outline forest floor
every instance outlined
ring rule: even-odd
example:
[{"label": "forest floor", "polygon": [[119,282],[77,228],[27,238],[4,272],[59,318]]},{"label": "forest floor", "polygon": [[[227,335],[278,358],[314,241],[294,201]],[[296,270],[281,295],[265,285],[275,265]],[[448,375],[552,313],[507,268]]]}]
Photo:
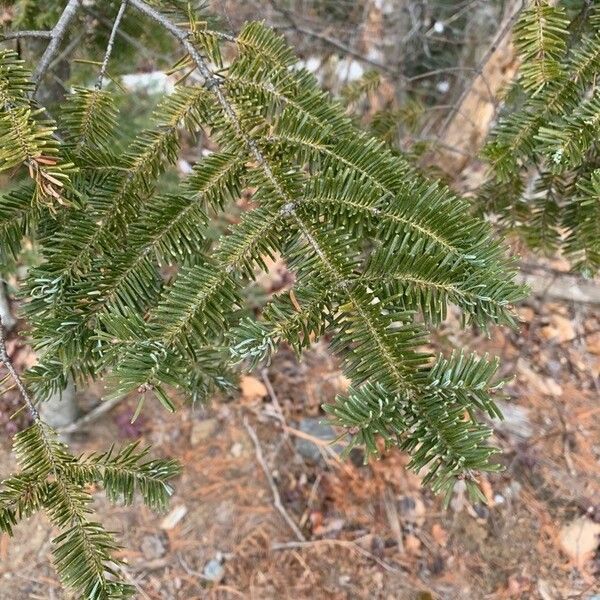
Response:
[{"label": "forest floor", "polygon": [[[239,396],[168,414],[148,405],[135,425],[129,423],[135,405],[127,400],[71,438],[75,451],[88,451],[141,436],[157,455],[178,457],[185,465],[167,514],[158,516],[139,505],[110,507],[99,493],[95,505],[101,519],[123,542],[124,576],[137,587],[140,599],[404,599],[600,599],[600,418],[600,316],[596,306],[532,298],[517,308],[522,321],[520,332],[494,328],[489,337],[474,330],[462,332],[451,316],[437,337],[438,350],[463,347],[500,356],[502,375],[515,374],[502,405],[506,419],[497,425],[495,442],[502,450],[503,473],[481,478],[488,505],[472,505],[459,489],[448,508],[421,486],[419,476],[406,471],[407,457],[395,450],[365,467],[357,454],[340,461],[336,449],[310,435],[326,435],[319,406],[346,388],[347,382],[323,342],[316,345],[299,361],[285,348],[267,369],[242,378]],[[51,527],[39,514],[18,526],[14,538],[0,537],[0,600],[65,599],[51,566]],[[13,464],[7,434],[0,450],[0,476],[7,475]],[[28,362],[27,351],[14,339],[10,348],[21,364]],[[3,415],[16,400],[5,394]],[[96,399],[90,389],[81,400],[89,405]],[[3,424],[8,435],[14,424]]]}]

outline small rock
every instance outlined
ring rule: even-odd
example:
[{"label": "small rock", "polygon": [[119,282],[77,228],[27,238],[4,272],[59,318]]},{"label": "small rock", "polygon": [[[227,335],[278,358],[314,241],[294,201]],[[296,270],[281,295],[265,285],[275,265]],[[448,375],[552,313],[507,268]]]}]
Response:
[{"label": "small rock", "polygon": [[454,486],[452,498],[450,502],[450,507],[454,512],[459,513],[465,508],[466,504],[466,483],[462,480],[458,480]]},{"label": "small rock", "polygon": [[192,446],[195,446],[211,437],[217,429],[218,423],[217,419],[213,418],[209,418],[193,422],[190,437],[190,442]]},{"label": "small rock", "polygon": [[529,411],[525,408],[516,404],[498,400],[497,404],[504,416],[504,420],[495,422],[495,428],[506,435],[509,435],[518,439],[524,441],[531,437],[533,433],[533,429],[529,417]]},{"label": "small rock", "polygon": [[163,557],[166,551],[164,544],[158,536],[145,536],[142,541],[141,546],[141,550],[145,559],[148,560],[152,560]]},{"label": "small rock", "polygon": [[162,520],[160,525],[161,529],[165,530],[169,530],[174,528],[183,518],[187,513],[187,507],[184,505],[180,505],[173,508]]},{"label": "small rock", "polygon": [[360,468],[365,467],[365,454],[364,449],[356,447],[351,450],[349,454],[349,458],[352,463],[356,468]]},{"label": "small rock", "polygon": [[489,511],[488,507],[483,504],[478,503],[473,506],[473,507],[476,517],[483,520],[487,520],[489,516]]},{"label": "small rock", "polygon": [[207,562],[203,570],[203,576],[207,579],[214,582],[219,582],[223,579],[225,572],[220,560],[214,558]]},{"label": "small rock", "polygon": [[513,480],[510,484],[504,487],[503,492],[504,497],[510,501],[516,501],[519,497],[522,489],[522,485],[517,481]]},{"label": "small rock", "polygon": [[235,458],[239,458],[242,454],[243,450],[243,445],[239,442],[235,442],[232,446],[230,450],[231,455],[235,457]]},{"label": "small rock", "polygon": [[[300,431],[311,436],[328,442],[334,440],[336,436],[335,432],[329,424],[325,422],[320,418],[305,418],[301,419],[299,426]],[[318,446],[311,441],[301,438],[297,438],[295,442],[296,448],[300,455],[309,460],[317,462],[321,459],[321,452]],[[333,449],[339,452],[342,450],[334,445]]]}]

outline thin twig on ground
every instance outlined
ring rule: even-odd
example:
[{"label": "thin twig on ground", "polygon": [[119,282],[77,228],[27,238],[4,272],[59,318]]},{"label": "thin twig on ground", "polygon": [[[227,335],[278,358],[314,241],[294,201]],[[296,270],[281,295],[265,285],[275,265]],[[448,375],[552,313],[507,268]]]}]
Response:
[{"label": "thin twig on ground", "polygon": [[270,550],[278,551],[307,548],[323,545],[335,545],[348,548],[368,559],[375,562],[387,571],[393,573],[402,573],[402,571],[386,562],[367,550],[352,541],[332,539],[327,539],[304,541],[299,542],[295,541],[280,543],[273,543]]},{"label": "thin twig on ground", "polygon": [[247,418],[244,418],[243,423],[255,447],[256,458],[264,473],[272,493],[274,506],[280,513],[294,533],[298,540],[304,542],[306,539],[294,521],[286,510],[283,504],[277,487],[274,481],[269,468],[265,460],[261,445],[256,432],[253,427],[249,424]]},{"label": "thin twig on ground", "polygon": [[386,487],[383,496],[383,501],[386,514],[392,533],[393,533],[397,543],[399,552],[404,553],[404,544],[402,530],[399,519],[398,512],[395,500],[391,491],[388,487]]},{"label": "thin twig on ground", "polygon": [[[441,127],[441,132],[446,132],[453,118],[457,113],[471,90],[475,82],[479,77],[483,77],[483,69],[493,54],[498,48],[502,40],[510,33],[515,22],[524,6],[524,2],[521,2],[519,6],[507,19],[503,26],[486,52],[474,69],[475,75],[469,84],[464,89],[455,105],[455,110],[450,111]],[[490,95],[490,102],[494,102],[494,98]],[[489,85],[484,81],[489,91]]]},{"label": "thin twig on ground", "polygon": [[308,520],[309,514],[315,499],[316,499],[317,491],[323,477],[323,473],[319,473],[316,477],[311,488],[307,501],[305,510],[300,520],[300,526],[303,527]]},{"label": "thin twig on ground", "polygon": [[282,408],[268,375],[268,371],[265,367],[261,372],[261,376],[270,398],[273,405],[275,415],[281,423],[284,429],[285,429],[287,425],[284,417]]},{"label": "thin twig on ground", "polygon": [[290,434],[315,444],[319,449],[323,451],[337,462],[342,462],[336,451],[331,446],[331,442],[306,433],[302,431],[286,425],[285,427],[285,431]]}]

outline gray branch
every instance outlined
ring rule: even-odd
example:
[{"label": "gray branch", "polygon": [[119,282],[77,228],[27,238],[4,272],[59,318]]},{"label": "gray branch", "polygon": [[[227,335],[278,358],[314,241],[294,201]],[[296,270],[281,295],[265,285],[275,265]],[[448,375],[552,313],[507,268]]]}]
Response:
[{"label": "gray branch", "polygon": [[97,82],[95,87],[99,91],[102,87],[102,83],[107,71],[108,65],[113,48],[116,36],[122,19],[124,15],[128,0],[122,0],[120,7],[111,30],[104,58],[101,67]]},{"label": "gray branch", "polygon": [[52,37],[52,31],[40,30],[22,30],[24,31],[9,32],[0,34],[0,41],[4,41],[16,39],[30,38],[49,39]]},{"label": "gray branch", "polygon": [[69,0],[59,19],[50,34],[50,41],[37,66],[33,76],[35,87],[33,96],[36,97],[39,86],[51,63],[63,39],[69,25],[76,13],[80,0]]},{"label": "gray branch", "polygon": [[30,414],[34,421],[40,421],[40,415],[31,397],[19,375],[13,365],[8,353],[6,346],[5,329],[1,319],[0,320],[0,361],[2,361],[18,388]]}]

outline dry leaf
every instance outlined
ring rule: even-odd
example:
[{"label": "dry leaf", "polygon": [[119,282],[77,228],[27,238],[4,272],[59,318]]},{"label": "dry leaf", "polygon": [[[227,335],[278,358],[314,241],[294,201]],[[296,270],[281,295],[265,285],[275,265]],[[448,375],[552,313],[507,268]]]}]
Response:
[{"label": "dry leaf", "polygon": [[482,476],[479,482],[482,491],[486,499],[488,506],[491,507],[495,506],[494,493],[491,485],[486,477]]},{"label": "dry leaf", "polygon": [[576,335],[575,331],[570,319],[569,319],[557,314],[553,314],[550,319],[550,324],[541,329],[541,335],[547,340],[554,340],[560,342],[565,342],[574,338]]},{"label": "dry leaf", "polygon": [[562,550],[572,559],[579,568],[582,568],[589,559],[590,559],[600,543],[600,523],[597,523],[586,517],[582,517],[573,521],[561,529],[560,534],[560,541]]},{"label": "dry leaf", "polygon": [[535,311],[529,306],[522,306],[517,309],[518,316],[522,323],[530,323],[534,320],[535,316]]},{"label": "dry leaf", "polygon": [[247,402],[252,403],[267,396],[268,392],[264,384],[254,376],[243,376],[240,381],[239,385],[243,400]]},{"label": "dry leaf", "polygon": [[169,530],[174,528],[183,518],[187,513],[187,507],[184,505],[178,505],[171,510],[163,519],[160,525],[161,529],[165,530]]},{"label": "dry leaf", "polygon": [[432,537],[437,544],[443,547],[447,546],[448,538],[448,534],[444,528],[438,523],[434,523],[432,527],[432,531],[431,533]]},{"label": "dry leaf", "polygon": [[404,539],[404,548],[408,553],[415,554],[419,552],[421,547],[421,541],[416,536],[411,534],[407,534]]}]

